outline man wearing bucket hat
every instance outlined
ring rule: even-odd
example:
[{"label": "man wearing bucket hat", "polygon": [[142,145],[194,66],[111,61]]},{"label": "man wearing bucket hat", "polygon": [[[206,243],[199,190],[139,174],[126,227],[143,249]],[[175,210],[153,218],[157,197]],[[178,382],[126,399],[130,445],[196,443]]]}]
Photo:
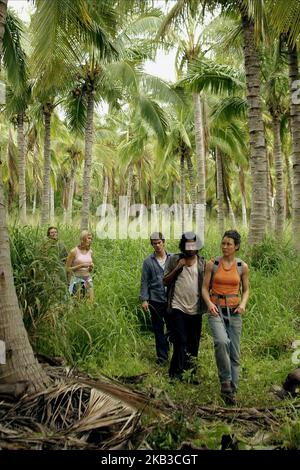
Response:
[{"label": "man wearing bucket hat", "polygon": [[204,244],[194,232],[185,232],[182,236],[179,245],[180,253],[173,255],[169,258],[165,268],[164,279],[164,283],[168,288],[168,308],[171,313],[171,329],[174,348],[169,370],[169,376],[174,379],[182,380],[184,371],[190,371],[189,382],[195,384],[199,383],[195,376],[196,370],[196,360],[198,353],[201,333],[202,321],[202,314],[207,310],[201,293],[205,267],[205,259],[197,254]]},{"label": "man wearing bucket hat", "polygon": [[150,241],[153,248],[154,252],[145,259],[143,263],[141,281],[141,291],[140,295],[142,302],[142,307],[144,311],[149,311],[151,315],[151,320],[155,338],[157,360],[157,364],[162,365],[167,362],[169,347],[168,334],[169,330],[167,308],[167,304],[166,289],[163,282],[164,267],[170,255],[165,249],[165,238],[161,232],[153,232],[150,237]]}]

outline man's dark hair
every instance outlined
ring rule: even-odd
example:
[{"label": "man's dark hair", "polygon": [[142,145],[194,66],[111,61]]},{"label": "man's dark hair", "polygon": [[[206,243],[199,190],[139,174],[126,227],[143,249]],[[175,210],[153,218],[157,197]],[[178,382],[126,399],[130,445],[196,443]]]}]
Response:
[{"label": "man's dark hair", "polygon": [[50,232],[53,228],[54,229],[58,231],[57,227],[53,226],[50,226],[47,230],[47,237],[49,237]]},{"label": "man's dark hair", "polygon": [[187,240],[191,240],[197,242],[198,246],[199,244],[199,250],[201,247],[201,242],[198,236],[193,232],[184,232],[181,237],[181,239],[179,243],[179,248],[182,253],[186,252],[185,251],[185,245]]},{"label": "man's dark hair", "polygon": [[165,238],[163,234],[160,232],[153,232],[150,236],[150,241],[152,246],[152,241],[155,240],[160,240],[164,242],[165,242]]},{"label": "man's dark hair", "polygon": [[241,243],[241,235],[235,230],[229,230],[225,232],[222,238],[222,240],[226,237],[233,239],[235,246],[237,246],[239,247]]}]

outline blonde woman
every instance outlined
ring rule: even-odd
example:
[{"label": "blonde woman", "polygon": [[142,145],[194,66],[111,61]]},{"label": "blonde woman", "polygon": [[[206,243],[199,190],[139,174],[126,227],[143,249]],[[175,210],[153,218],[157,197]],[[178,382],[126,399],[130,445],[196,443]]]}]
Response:
[{"label": "blonde woman", "polygon": [[69,290],[70,294],[78,296],[79,298],[86,297],[92,300],[94,296],[93,287],[93,283],[91,275],[94,265],[92,259],[92,251],[91,249],[92,237],[91,233],[86,230],[81,232],[80,239],[80,244],[70,251],[66,263],[66,270],[70,279]]}]

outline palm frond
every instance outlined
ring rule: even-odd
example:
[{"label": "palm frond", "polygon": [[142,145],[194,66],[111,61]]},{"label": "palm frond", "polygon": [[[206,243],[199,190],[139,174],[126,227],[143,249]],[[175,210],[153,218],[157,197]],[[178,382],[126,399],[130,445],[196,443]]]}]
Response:
[{"label": "palm frond", "polygon": [[142,88],[146,92],[150,93],[158,100],[162,102],[169,103],[179,107],[185,105],[181,98],[180,92],[166,82],[160,78],[155,76],[143,73],[141,76],[141,80]]},{"label": "palm frond", "polygon": [[245,86],[242,75],[239,71],[235,70],[228,66],[212,62],[207,60],[200,59],[193,62],[190,66],[186,77],[179,82],[179,85],[188,86],[192,91],[199,92],[203,90],[209,90],[213,93],[218,94],[222,92],[233,93],[244,89]]},{"label": "palm frond", "polygon": [[26,84],[28,76],[27,72],[26,55],[22,45],[22,34],[24,30],[24,26],[21,21],[14,12],[9,9],[7,11],[5,29],[3,39],[3,59],[7,74],[8,79],[10,83],[14,88],[15,92],[16,90],[22,91]]},{"label": "palm frond", "polygon": [[82,89],[76,88],[70,93],[64,103],[64,108],[66,115],[66,120],[68,128],[73,132],[83,135],[85,130],[86,120],[86,116],[87,106],[85,94],[84,94]]},{"label": "palm frond", "polygon": [[166,114],[162,108],[158,104],[158,103],[154,100],[145,96],[140,96],[137,100],[140,109],[140,113],[142,117],[155,132],[161,144],[163,145],[165,141],[166,137],[166,132],[168,128],[168,120]]},{"label": "palm frond", "polygon": [[45,2],[41,0],[37,0],[36,4],[37,8],[32,22],[33,36],[33,49],[32,62],[33,72],[35,75],[44,77],[44,87],[47,83],[55,84],[64,82],[72,70],[75,74],[77,64],[81,62],[84,53],[83,48],[84,44],[93,44],[99,59],[108,59],[117,54],[110,38],[101,25],[95,22],[90,16],[86,4],[83,0],[79,0],[75,2],[72,0],[53,0],[50,2]]},{"label": "palm frond", "polygon": [[269,15],[270,20],[271,18],[271,23],[274,28],[279,34],[283,33],[287,36],[289,44],[293,47],[295,45],[300,33],[300,4],[298,0],[290,0],[287,2],[283,0],[278,0],[275,2],[271,2],[270,6]]},{"label": "palm frond", "polygon": [[157,9],[152,9],[152,10],[145,12],[141,14],[126,25],[125,29],[122,32],[120,36],[128,38],[132,37],[136,37],[141,35],[144,38],[149,35],[153,36],[153,33],[157,31],[161,25],[162,21],[162,14],[161,10]]},{"label": "palm frond", "polygon": [[226,97],[220,101],[219,100],[213,108],[212,107],[211,116],[213,120],[218,122],[222,122],[230,121],[235,118],[245,118],[246,116],[248,107],[246,99],[238,96],[231,97]]},{"label": "palm frond", "polygon": [[137,78],[135,70],[133,66],[125,61],[120,62],[116,62],[112,63],[107,67],[107,71],[110,76],[115,81],[120,81],[123,87],[127,87],[131,88],[136,91],[138,86],[137,83]]},{"label": "palm frond", "polygon": [[178,21],[178,18],[181,17],[190,0],[177,0],[171,9],[166,16],[159,29],[157,33],[156,40],[159,40],[160,38],[164,38],[168,32],[170,28],[170,26]]}]

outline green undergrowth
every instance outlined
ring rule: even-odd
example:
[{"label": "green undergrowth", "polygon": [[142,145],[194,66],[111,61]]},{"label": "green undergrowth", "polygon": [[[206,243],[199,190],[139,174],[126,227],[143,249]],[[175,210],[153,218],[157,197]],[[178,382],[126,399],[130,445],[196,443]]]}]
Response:
[{"label": "green undergrowth", "polygon": [[[141,310],[139,300],[140,278],[142,261],[152,251],[148,240],[100,240],[95,237],[93,244],[95,302],[77,301],[69,297],[61,263],[54,256],[43,252],[44,234],[40,229],[29,227],[20,228],[16,226],[11,228],[11,247],[16,287],[26,326],[35,351],[51,356],[63,356],[68,363],[96,376],[101,373],[121,379],[144,374],[144,380],[135,387],[163,400],[166,394],[177,406],[173,424],[170,428],[157,430],[150,437],[157,448],[175,448],[192,430],[193,442],[197,445],[204,444],[210,448],[220,448],[220,434],[237,434],[240,440],[240,447],[249,448],[252,437],[234,421],[230,423],[217,420],[210,422],[202,419],[199,410],[201,406],[224,405],[219,394],[219,386],[212,342],[205,314],[198,363],[198,377],[201,385],[186,383],[169,383],[167,367],[160,367],[155,364],[155,353],[154,340],[148,315]],[[293,250],[289,234],[280,242],[269,237],[260,245],[250,249],[247,243],[246,233],[242,233],[243,239],[239,256],[248,263],[250,272],[250,299],[244,319],[241,347],[241,378],[238,398],[241,406],[250,408],[279,407],[278,402],[269,389],[274,384],[282,384],[288,372],[297,367],[292,362],[293,342],[300,339],[300,279],[299,258]],[[300,448],[299,431],[296,418],[298,414],[296,409],[294,414],[282,415],[282,429],[270,429],[271,437],[262,441],[266,447],[269,443],[287,448]],[[219,255],[220,239],[214,224],[208,224],[205,246],[201,252],[206,259]],[[79,230],[60,227],[60,238],[70,250],[78,243]],[[178,241],[167,241],[168,250],[172,252],[178,252]]]}]

